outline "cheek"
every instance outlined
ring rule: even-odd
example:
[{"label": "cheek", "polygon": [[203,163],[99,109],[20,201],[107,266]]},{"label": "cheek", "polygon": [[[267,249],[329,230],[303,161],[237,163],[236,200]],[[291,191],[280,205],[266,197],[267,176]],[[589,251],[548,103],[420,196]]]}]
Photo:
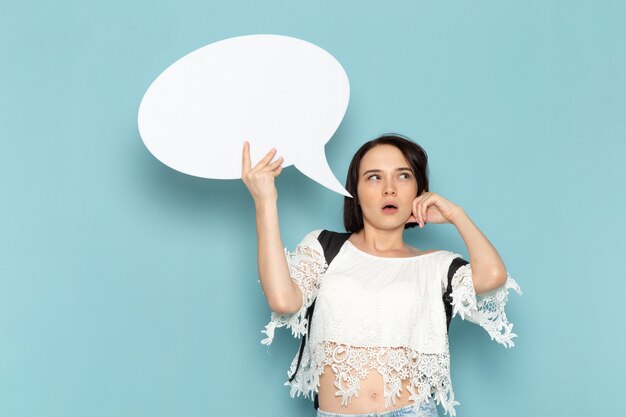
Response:
[{"label": "cheek", "polygon": [[418,189],[417,185],[415,182],[412,184],[407,184],[407,188],[406,190],[408,198],[413,199],[417,197]]},{"label": "cheek", "polygon": [[373,196],[375,193],[372,189],[368,189],[368,187],[366,186],[359,186],[357,189],[358,196],[359,200],[361,203],[361,205],[368,205],[371,200],[372,202]]}]

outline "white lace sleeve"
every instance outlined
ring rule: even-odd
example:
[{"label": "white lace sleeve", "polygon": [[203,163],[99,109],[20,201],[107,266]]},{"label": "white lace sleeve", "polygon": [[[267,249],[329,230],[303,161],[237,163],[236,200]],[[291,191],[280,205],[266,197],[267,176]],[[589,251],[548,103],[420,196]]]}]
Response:
[{"label": "white lace sleeve", "polygon": [[274,336],[275,328],[285,327],[290,328],[294,337],[298,338],[307,333],[307,326],[306,311],[315,298],[324,273],[327,266],[321,245],[317,239],[320,231],[313,231],[306,235],[302,241],[296,248],[294,252],[290,252],[285,248],[285,255],[287,259],[290,274],[292,278],[297,284],[302,292],[303,302],[302,307],[296,312],[287,315],[283,315],[272,312],[270,321],[261,332],[268,336],[260,342],[266,345],[272,344]]},{"label": "white lace sleeve", "polygon": [[451,295],[452,314],[453,318],[458,312],[462,319],[478,324],[486,330],[493,340],[507,347],[514,347],[512,339],[517,336],[512,330],[513,324],[508,322],[505,310],[505,306],[508,300],[508,290],[512,289],[519,295],[523,294],[521,289],[514,279],[507,273],[507,278],[504,285],[492,291],[476,295],[473,285],[471,267],[469,263],[458,268],[453,277],[451,283],[452,290]]}]

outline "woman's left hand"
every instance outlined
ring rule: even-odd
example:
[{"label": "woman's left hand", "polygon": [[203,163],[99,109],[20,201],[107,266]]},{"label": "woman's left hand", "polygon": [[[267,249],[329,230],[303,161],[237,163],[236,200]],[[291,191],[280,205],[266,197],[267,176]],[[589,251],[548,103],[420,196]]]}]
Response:
[{"label": "woman's left hand", "polygon": [[432,192],[425,192],[415,198],[412,204],[412,213],[405,223],[418,223],[422,229],[426,222],[435,223],[452,223],[453,216],[462,208],[437,194]]}]

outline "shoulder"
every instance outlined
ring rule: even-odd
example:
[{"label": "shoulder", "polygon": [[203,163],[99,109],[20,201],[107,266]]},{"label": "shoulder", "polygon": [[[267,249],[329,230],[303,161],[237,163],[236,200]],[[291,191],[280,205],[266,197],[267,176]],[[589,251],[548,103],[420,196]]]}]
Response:
[{"label": "shoulder", "polygon": [[451,251],[445,250],[440,250],[431,256],[435,257],[435,261],[436,275],[439,277],[443,291],[445,291],[448,287],[449,276],[451,271],[451,267],[455,259],[463,259],[462,255]]},{"label": "shoulder", "polygon": [[444,250],[438,250],[431,256],[435,257],[437,264],[444,269],[448,269],[454,259],[459,258],[463,259],[463,255],[452,251]]},{"label": "shoulder", "polygon": [[314,240],[318,240],[318,238],[323,229],[318,229],[310,231],[306,234],[303,240],[311,241]]},{"label": "shoulder", "polygon": [[463,256],[459,254],[448,250],[436,250],[436,252],[440,257],[447,258],[451,258],[461,256]]},{"label": "shoulder", "polygon": [[[303,240],[311,241],[314,240],[319,240],[321,233],[325,230],[323,229],[317,229],[307,233],[307,234]],[[348,236],[351,234],[347,233],[337,232],[330,230],[326,229],[326,232],[329,232],[331,236],[332,235],[334,234]]]},{"label": "shoulder", "polygon": [[333,247],[339,243],[343,244],[351,234],[349,233],[335,232],[331,230],[325,230],[330,233],[322,236],[321,236],[325,229],[318,229],[308,232],[301,241],[299,245],[308,247],[324,253],[324,247]]},{"label": "shoulder", "polygon": [[310,235],[314,237],[316,239],[318,238],[320,234],[323,230],[324,229],[317,229],[308,233],[307,236]]},{"label": "shoulder", "polygon": [[323,250],[318,238],[323,229],[317,229],[309,232],[304,236],[298,246],[306,247],[314,249],[323,253]]}]

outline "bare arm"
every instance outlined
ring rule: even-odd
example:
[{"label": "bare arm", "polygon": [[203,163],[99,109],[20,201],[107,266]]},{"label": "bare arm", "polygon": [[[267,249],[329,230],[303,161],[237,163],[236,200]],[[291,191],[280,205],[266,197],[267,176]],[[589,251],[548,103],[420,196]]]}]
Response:
[{"label": "bare arm", "polygon": [[505,284],[507,279],[507,272],[504,264],[497,251],[487,238],[473,222],[461,207],[433,192],[424,192],[413,201],[412,213],[407,222],[417,222],[422,228],[427,221],[431,223],[451,223],[456,227],[464,241],[469,253],[473,284],[476,294],[484,293],[495,289]]},{"label": "bare arm", "polygon": [[472,275],[475,291],[477,294],[487,292],[495,289],[505,284],[507,276],[507,272],[504,264],[496,249],[487,238],[472,221],[462,208],[458,207],[451,221],[457,229],[464,241],[469,252]]},{"label": "bare arm", "polygon": [[302,294],[299,288],[292,279],[289,272],[279,228],[277,204],[273,202],[263,202],[256,207],[257,242],[258,248],[258,267],[261,284],[271,310],[280,314],[288,314],[299,310],[302,305]]},{"label": "bare arm", "polygon": [[242,179],[250,191],[255,203],[256,211],[257,244],[258,250],[258,268],[261,285],[271,310],[279,314],[288,314],[299,310],[302,305],[302,294],[299,288],[290,275],[280,233],[277,204],[277,192],[274,182],[275,177],[279,175],[282,170],[281,163],[282,157],[271,163],[270,162],[276,151],[272,150],[252,169],[250,165],[249,143],[245,141],[243,150]]}]

